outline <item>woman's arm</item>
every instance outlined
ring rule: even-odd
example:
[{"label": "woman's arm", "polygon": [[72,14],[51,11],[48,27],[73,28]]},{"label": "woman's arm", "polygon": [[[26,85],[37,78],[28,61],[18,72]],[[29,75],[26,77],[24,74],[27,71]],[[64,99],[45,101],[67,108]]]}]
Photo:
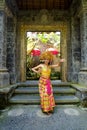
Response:
[{"label": "woman's arm", "polygon": [[62,63],[65,62],[65,59],[60,59],[60,62],[58,64],[50,65],[51,68],[55,68],[61,66]]},{"label": "woman's arm", "polygon": [[40,73],[40,70],[42,66],[41,64],[37,66],[32,68],[32,71],[38,74]]}]

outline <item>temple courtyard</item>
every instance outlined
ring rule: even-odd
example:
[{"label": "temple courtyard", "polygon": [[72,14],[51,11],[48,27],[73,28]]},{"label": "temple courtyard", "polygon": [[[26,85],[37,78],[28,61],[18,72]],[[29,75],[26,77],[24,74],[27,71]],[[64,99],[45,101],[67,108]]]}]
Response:
[{"label": "temple courtyard", "polygon": [[11,105],[13,106],[9,106],[3,110],[0,110],[0,130],[87,130],[87,108],[82,108],[81,106],[71,105],[58,105],[56,106],[53,114],[49,115],[43,114],[40,108],[40,105]]}]

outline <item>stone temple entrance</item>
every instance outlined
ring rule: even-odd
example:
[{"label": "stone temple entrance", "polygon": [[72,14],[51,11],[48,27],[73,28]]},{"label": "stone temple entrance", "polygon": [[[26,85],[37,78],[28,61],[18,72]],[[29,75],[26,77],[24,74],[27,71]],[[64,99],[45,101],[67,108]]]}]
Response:
[{"label": "stone temple entrance", "polygon": [[18,82],[26,81],[26,32],[31,31],[60,31],[61,33],[61,56],[66,59],[66,62],[63,64],[61,69],[62,73],[62,81],[65,81],[74,83],[78,83],[83,85],[87,85],[87,1],[85,0],[63,0],[61,3],[61,0],[52,0],[47,2],[43,0],[42,1],[42,2],[34,0],[27,1],[23,0],[0,0],[0,87],[5,87],[9,85],[10,84],[14,84]]},{"label": "stone temple entrance", "polygon": [[[49,1],[43,0],[0,0],[0,94],[1,98],[0,104],[6,104],[14,92],[15,87],[18,87],[19,83],[22,84],[24,81],[26,84],[26,47],[27,49],[26,42],[26,33],[29,31],[35,32],[36,31],[51,31],[60,31],[61,33],[61,55],[63,59],[64,57],[66,61],[61,67],[62,78],[61,80],[65,83],[66,82],[71,83],[68,85],[70,85],[69,89],[71,92],[70,87],[72,87],[76,89],[75,93],[80,97],[81,101],[86,103],[87,105],[87,0],[47,0]],[[66,88],[64,88],[64,91],[60,91],[65,94],[66,92]],[[58,93],[59,91],[57,87]],[[63,87],[60,88],[63,89]]]}]

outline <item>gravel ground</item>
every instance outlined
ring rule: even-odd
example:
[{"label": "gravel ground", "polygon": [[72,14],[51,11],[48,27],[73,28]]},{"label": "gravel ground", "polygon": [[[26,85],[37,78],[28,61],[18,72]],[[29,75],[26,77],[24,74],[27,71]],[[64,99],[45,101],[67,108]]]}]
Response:
[{"label": "gravel ground", "polygon": [[4,110],[0,111],[0,130],[87,130],[87,107],[86,109],[79,107],[71,105],[64,105],[56,106],[56,107],[53,114],[49,115],[47,115],[43,113],[42,112],[39,105],[13,105],[15,106],[10,106],[8,107]]}]

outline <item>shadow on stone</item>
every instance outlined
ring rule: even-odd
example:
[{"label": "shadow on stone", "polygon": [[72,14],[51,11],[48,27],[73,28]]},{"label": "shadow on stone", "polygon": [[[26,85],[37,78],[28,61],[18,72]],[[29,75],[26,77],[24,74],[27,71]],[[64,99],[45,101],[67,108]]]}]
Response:
[{"label": "shadow on stone", "polygon": [[0,95],[0,110],[1,110],[5,109],[7,105],[6,97],[2,92]]}]

